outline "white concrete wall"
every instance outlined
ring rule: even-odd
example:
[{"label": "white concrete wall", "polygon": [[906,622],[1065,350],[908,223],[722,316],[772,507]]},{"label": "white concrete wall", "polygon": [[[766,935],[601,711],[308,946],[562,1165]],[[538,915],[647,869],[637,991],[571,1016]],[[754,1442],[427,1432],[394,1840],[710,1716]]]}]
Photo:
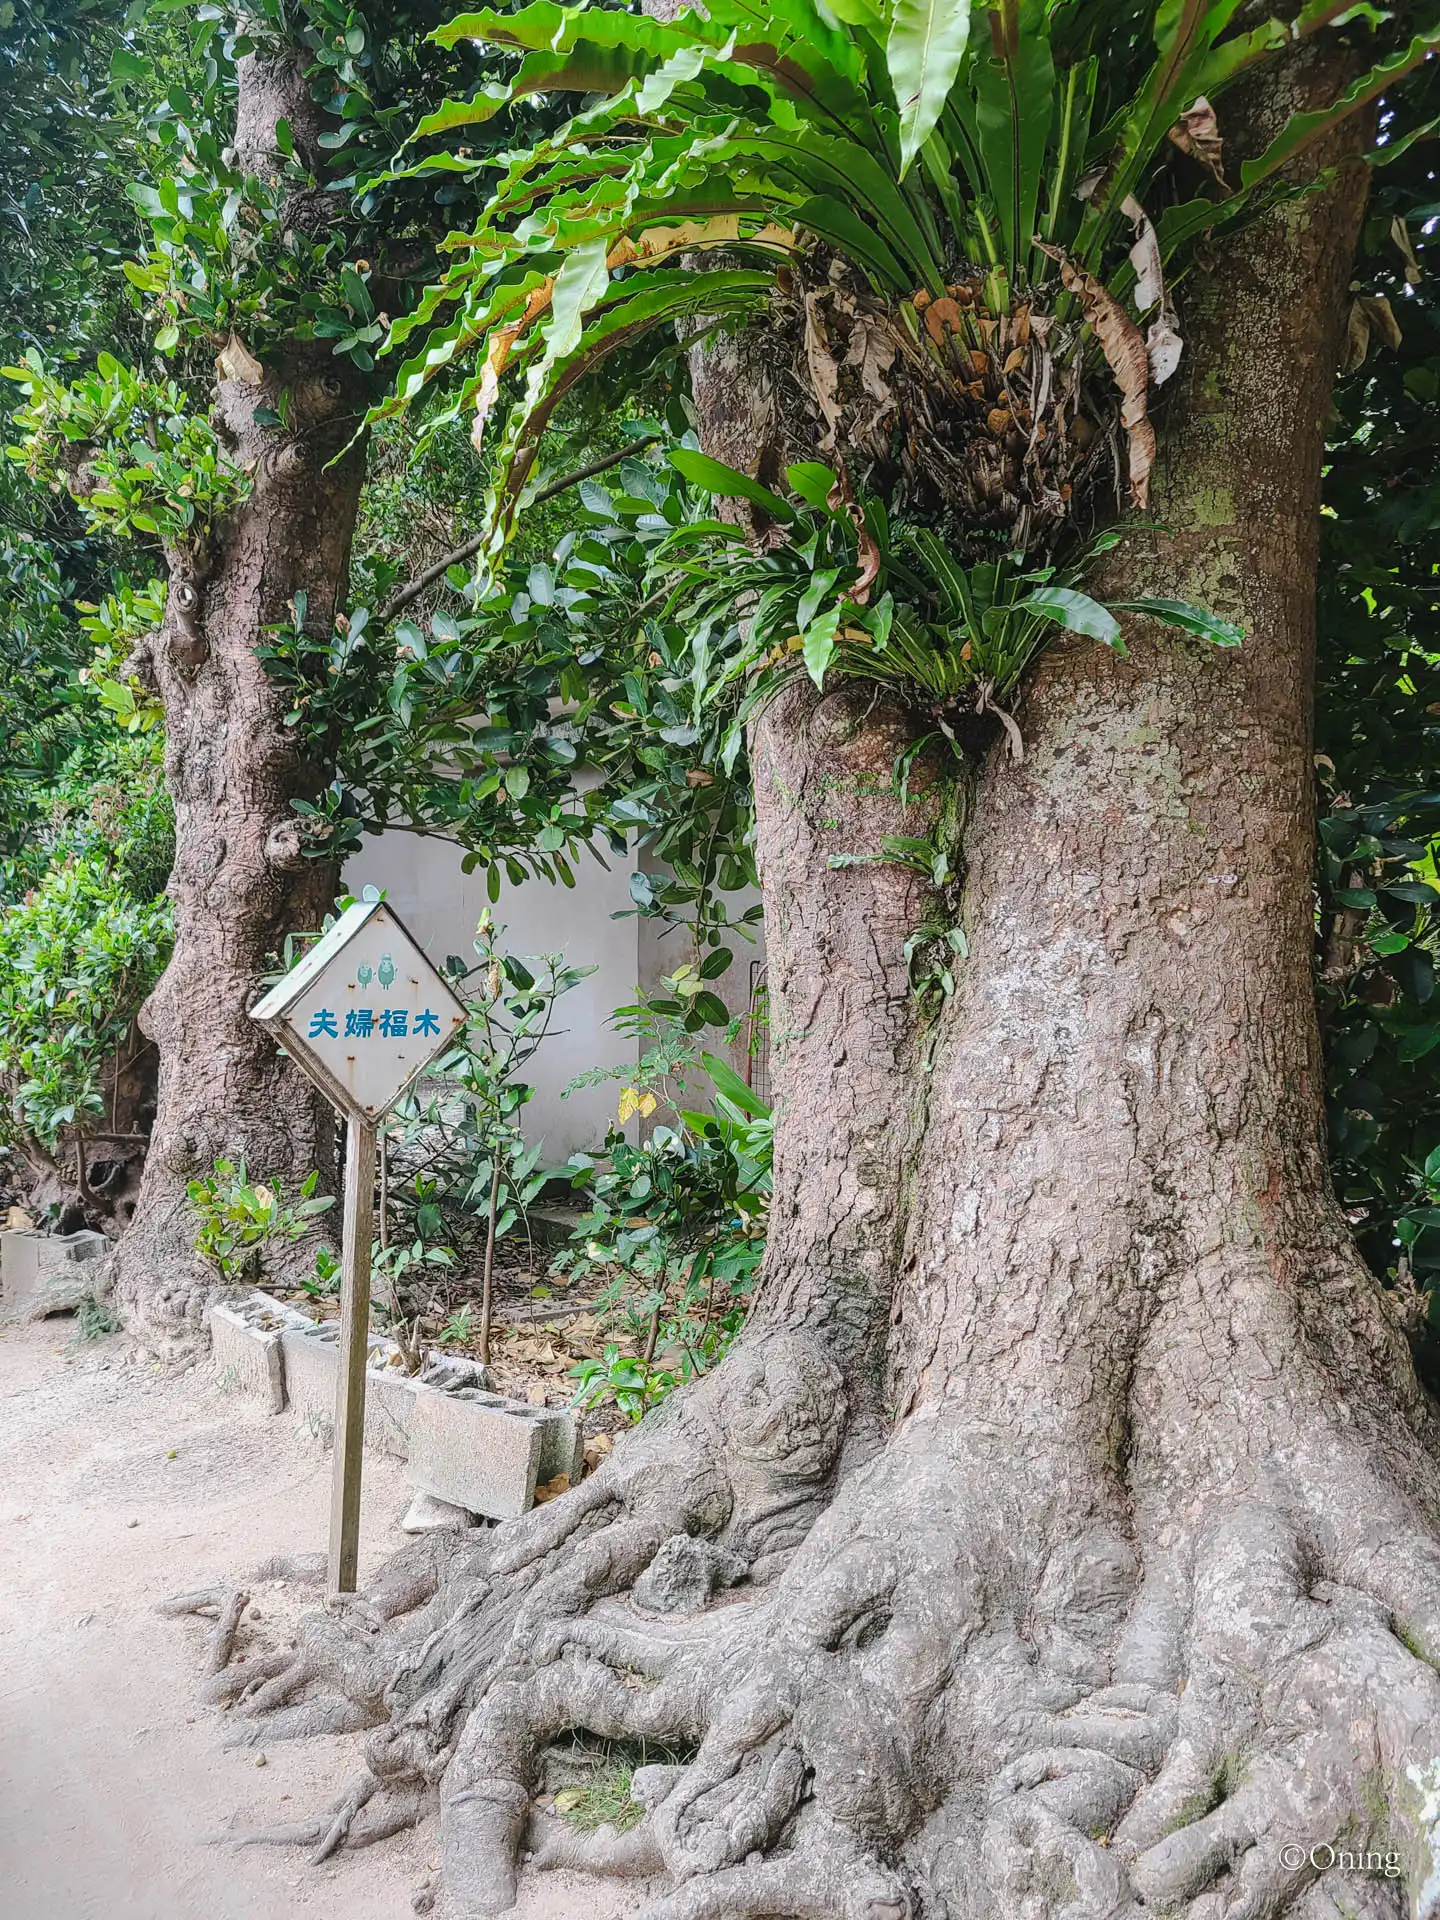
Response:
[{"label": "white concrete wall", "polygon": [[[571,1153],[598,1145],[616,1111],[620,1083],[612,1081],[562,1097],[564,1088],[581,1072],[602,1065],[626,1065],[634,1061],[637,1048],[607,1024],[614,1007],[634,1001],[638,982],[637,919],[613,919],[611,915],[630,906],[628,858],[608,854],[609,872],[587,855],[578,865],[573,890],[541,880],[503,889],[493,912],[505,929],[504,948],[522,958],[560,951],[569,963],[598,969],[559,1001],[553,1032],[529,1064],[528,1077],[535,1090],[524,1121],[529,1138],[544,1138],[543,1159],[558,1166]],[[344,869],[345,886],[356,894],[367,884],[379,887],[436,964],[452,953],[472,959],[475,927],[488,901],[484,872],[463,873],[459,849],[444,841],[400,831],[370,838]]]}]

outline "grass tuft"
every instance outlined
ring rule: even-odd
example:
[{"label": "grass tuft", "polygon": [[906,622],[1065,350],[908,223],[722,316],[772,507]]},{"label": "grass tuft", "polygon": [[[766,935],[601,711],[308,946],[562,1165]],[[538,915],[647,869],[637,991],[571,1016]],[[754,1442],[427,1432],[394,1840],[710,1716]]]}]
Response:
[{"label": "grass tuft", "polygon": [[122,1324],[108,1303],[89,1296],[80,1302],[76,1310],[76,1326],[70,1345],[78,1345],[106,1338],[122,1330]]},{"label": "grass tuft", "polygon": [[612,1761],[601,1767],[588,1785],[564,1789],[555,1796],[556,1809],[571,1825],[584,1832],[592,1832],[604,1825],[623,1833],[635,1827],[643,1816],[643,1808],[630,1796],[634,1768],[626,1761]]}]

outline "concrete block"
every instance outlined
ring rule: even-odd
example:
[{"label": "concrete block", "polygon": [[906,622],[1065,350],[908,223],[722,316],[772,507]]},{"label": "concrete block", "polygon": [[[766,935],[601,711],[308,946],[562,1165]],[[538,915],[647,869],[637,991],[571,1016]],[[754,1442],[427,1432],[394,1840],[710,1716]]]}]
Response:
[{"label": "concrete block", "polygon": [[[569,1410],[530,1406],[494,1393],[486,1370],[464,1356],[431,1353],[419,1378],[405,1374],[394,1342],[379,1338],[371,1340],[367,1372],[365,1445],[411,1463],[411,1481],[417,1488],[468,1512],[501,1519],[529,1509],[537,1486],[564,1474],[577,1483],[584,1463],[581,1420]],[[332,1433],[338,1365],[339,1322],[322,1321],[257,1290],[211,1307],[211,1331],[220,1376],[261,1398],[273,1412],[287,1407],[320,1436]],[[417,1408],[427,1412],[417,1443]]]},{"label": "concrete block", "polygon": [[[583,1433],[581,1421],[569,1409],[525,1407],[526,1413],[541,1424],[543,1436],[538,1476],[541,1485],[564,1473],[574,1482],[578,1481],[583,1463]],[[417,1384],[450,1393],[473,1387],[513,1408],[525,1405],[498,1395],[491,1371],[479,1362],[462,1355],[434,1351],[428,1354]]]},{"label": "concrete block", "polygon": [[584,1454],[584,1439],[582,1421],[568,1409],[538,1408],[530,1410],[543,1416],[541,1456],[538,1473],[538,1482],[544,1484],[563,1474],[568,1476],[572,1486],[578,1484],[583,1466]]},{"label": "concrete block", "polygon": [[282,1337],[285,1323],[281,1314],[253,1301],[212,1304],[208,1312],[213,1358],[222,1385],[258,1397],[273,1415],[285,1411],[286,1399]]},{"label": "concrete block", "polygon": [[467,1510],[454,1506],[423,1491],[417,1491],[400,1523],[401,1530],[409,1534],[417,1534],[433,1531],[454,1531],[470,1529],[475,1525],[475,1519]]},{"label": "concrete block", "polygon": [[311,1321],[304,1325],[286,1325],[282,1335],[282,1352],[287,1403],[291,1410],[311,1424],[312,1430],[329,1436],[333,1430],[339,1328],[337,1322],[319,1323]]},{"label": "concrete block", "polygon": [[472,1388],[448,1392],[417,1386],[410,1422],[408,1477],[411,1484],[448,1502],[496,1520],[516,1517],[532,1506],[542,1457],[546,1412]]},{"label": "concrete block", "polygon": [[365,1444],[403,1460],[408,1457],[410,1427],[416,1390],[415,1378],[402,1372],[397,1365],[398,1351],[389,1341],[371,1344],[367,1369]]},{"label": "concrete block", "polygon": [[47,1236],[27,1228],[0,1233],[0,1306],[8,1320],[31,1321],[54,1313],[72,1311],[94,1290],[94,1264],[109,1252],[110,1244],[104,1235],[86,1229],[69,1235]]},{"label": "concrete block", "polygon": [[[335,1321],[316,1323],[298,1315],[301,1325],[287,1325],[281,1337],[287,1403],[318,1432],[332,1432],[338,1369],[339,1324]],[[415,1383],[392,1364],[398,1350],[388,1341],[372,1341],[367,1369],[365,1445],[405,1460]]]}]

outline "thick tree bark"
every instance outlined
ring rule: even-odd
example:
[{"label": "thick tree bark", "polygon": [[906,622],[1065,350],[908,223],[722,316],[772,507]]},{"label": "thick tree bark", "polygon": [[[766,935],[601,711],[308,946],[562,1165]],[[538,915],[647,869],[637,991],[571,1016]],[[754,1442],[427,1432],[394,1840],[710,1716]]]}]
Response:
[{"label": "thick tree bark", "polygon": [[[161,1054],[157,1114],[135,1218],[115,1255],[119,1306],[129,1328],[156,1344],[187,1345],[202,1333],[203,1303],[219,1277],[194,1255],[195,1220],[185,1186],[219,1157],[245,1163],[253,1179],[277,1178],[290,1193],[313,1168],[334,1185],[334,1127],[329,1107],[247,1016],[259,982],[289,933],[318,929],[339,888],[335,862],[308,856],[292,798],[314,798],[327,775],[304,761],[283,721],[288,702],[255,655],[267,626],[291,622],[296,595],[305,595],[307,628],[328,635],[344,593],[364,460],[351,440],[363,401],[352,372],[319,341],[267,355],[260,379],[220,378],[215,409],[235,461],[252,473],[252,491],[200,549],[173,552],[166,620],[139,663],[165,699],[167,737],[166,777],[175,804],[177,851],[169,889],[175,905],[176,939],[172,960],[140,1018]],[[240,63],[237,141],[252,171],[276,166],[275,124],[285,117],[301,154],[316,160],[317,113],[298,60],[248,56]],[[292,209],[298,223],[325,216],[307,201]],[[285,418],[283,429],[256,421],[262,409]]]},{"label": "thick tree bark", "polygon": [[[366,1773],[321,1842],[364,1841],[440,1790],[449,1914],[506,1911],[525,1833],[540,1862],[669,1875],[648,1920],[1132,1920],[1151,1912],[1208,1920],[1440,1914],[1440,1431],[1384,1297],[1353,1247],[1326,1183],[1311,957],[1313,595],[1322,433],[1364,169],[1336,152],[1334,184],[1267,217],[1189,287],[1189,372],[1167,418],[1157,513],[1171,531],[1132,534],[1114,556],[1112,588],[1193,599],[1247,628],[1238,653],[1136,630],[1128,662],[1081,642],[1053,648],[1023,703],[1024,765],[995,753],[966,779],[923,765],[904,813],[890,773],[911,723],[857,686],[814,697],[797,677],[755,729],[756,807],[776,996],[780,1111],[774,1228],[755,1319],[721,1369],[651,1418],[576,1492],[491,1537],[434,1546],[376,1593],[378,1613],[409,1620],[361,1665],[323,1618],[247,1699],[244,1674],[216,1684],[261,1735],[370,1724]],[[528,1814],[542,1746],[574,1728],[665,1743],[691,1758],[637,1775],[644,1826],[584,1842]],[[897,830],[964,835],[963,900],[931,900],[904,867],[828,863]],[[969,947],[948,1006],[918,1008],[904,977],[908,935],[943,907],[960,914]],[[328,1693],[266,1716],[312,1683]]]}]

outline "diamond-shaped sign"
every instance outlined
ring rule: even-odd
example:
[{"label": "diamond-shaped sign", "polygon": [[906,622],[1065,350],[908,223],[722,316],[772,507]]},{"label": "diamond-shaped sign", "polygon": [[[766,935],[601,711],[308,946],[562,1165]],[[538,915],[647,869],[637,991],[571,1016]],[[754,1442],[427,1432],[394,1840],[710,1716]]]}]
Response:
[{"label": "diamond-shaped sign", "polygon": [[350,1117],[372,1125],[385,1114],[424,1067],[449,1047],[466,1024],[466,1009],[387,904],[379,900],[354,902],[292,970],[251,1011],[337,1107]]}]

